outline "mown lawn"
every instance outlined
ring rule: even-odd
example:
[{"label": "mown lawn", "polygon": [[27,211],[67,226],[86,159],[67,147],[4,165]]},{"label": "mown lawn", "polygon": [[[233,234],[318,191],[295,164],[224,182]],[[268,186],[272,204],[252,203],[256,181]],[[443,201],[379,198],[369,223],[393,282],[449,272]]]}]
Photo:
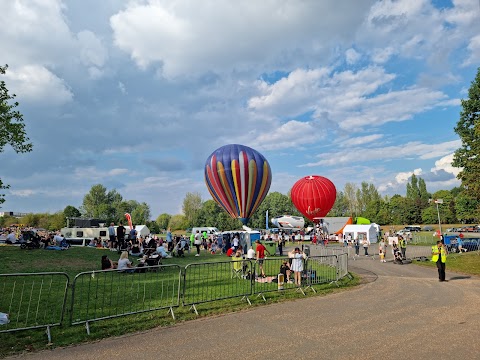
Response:
[{"label": "mown lawn", "polygon": [[[77,247],[64,251],[22,250],[18,247],[0,246],[0,273],[6,274],[19,273],[66,272],[70,278],[70,287],[67,291],[66,311],[62,326],[51,328],[52,344],[48,344],[44,329],[28,330],[0,334],[0,357],[54,347],[75,344],[174,324],[196,318],[248,309],[265,303],[261,297],[251,296],[251,305],[235,295],[250,291],[249,281],[241,278],[232,278],[229,258],[222,255],[212,255],[202,251],[201,257],[195,257],[193,252],[184,258],[164,259],[163,265],[179,265],[157,272],[122,274],[117,272],[93,273],[94,269],[99,271],[101,255],[105,254],[115,261],[120,257],[116,252]],[[0,277],[0,309],[9,307],[16,318],[31,323],[32,319],[23,319],[21,315],[28,305],[29,312],[36,305],[40,321],[59,314],[65,289],[64,277],[52,279],[45,277],[40,280],[12,281],[13,277]],[[278,291],[275,283],[259,285],[255,291],[264,292],[267,303],[286,301],[303,297],[290,283],[284,287],[290,291]],[[327,283],[314,286],[318,296],[342,290],[358,284],[358,277],[352,279],[344,278],[339,283],[339,287]],[[174,307],[175,320],[167,313],[170,306],[178,303],[177,293],[182,289],[184,279],[190,283],[186,293],[186,303],[195,303],[200,315],[193,314],[189,305]],[[92,335],[87,335],[83,321],[92,316],[98,318],[145,309],[161,308],[163,309],[88,323]],[[318,263],[315,268],[317,276],[329,279],[336,274],[330,266]],[[265,264],[267,274],[275,275],[279,266],[280,258],[271,258]],[[79,272],[87,272],[78,279],[75,287],[74,312],[69,312],[72,301],[72,282]],[[27,294],[21,300],[16,296],[14,301],[20,303],[12,308],[11,299],[4,294]],[[202,303],[211,299],[231,296],[233,298]],[[183,274],[185,266],[194,263],[187,272],[185,278]],[[79,324],[70,326],[70,318]],[[312,291],[308,291],[306,296],[316,296]],[[28,302],[29,297],[38,300]]]},{"label": "mown lawn", "polygon": [[[448,278],[448,270],[453,271],[465,274],[472,275],[480,275],[480,256],[478,251],[476,252],[465,253],[459,254],[452,254],[448,255],[447,260],[446,266],[447,276]],[[429,260],[425,262],[414,262],[419,265],[435,267],[437,265]]]}]

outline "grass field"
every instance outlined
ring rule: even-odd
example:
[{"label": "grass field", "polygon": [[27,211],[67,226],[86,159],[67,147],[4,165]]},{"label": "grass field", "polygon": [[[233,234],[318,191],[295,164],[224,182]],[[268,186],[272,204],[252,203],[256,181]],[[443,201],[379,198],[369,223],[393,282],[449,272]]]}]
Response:
[{"label": "grass field", "polygon": [[[54,345],[47,345],[44,330],[40,329],[0,334],[0,357],[27,351],[33,351],[53,346],[62,346],[169,325],[203,316],[244,310],[251,307],[237,295],[250,292],[251,281],[241,278],[232,277],[232,267],[228,257],[221,255],[212,255],[202,251],[201,257],[194,257],[192,253],[183,258],[164,259],[163,265],[177,265],[155,272],[124,274],[115,271],[105,272],[92,272],[99,269],[101,256],[106,253],[112,260],[118,260],[118,254],[110,251],[76,247],[65,251],[22,250],[18,247],[2,246],[0,250],[0,273],[6,274],[19,273],[66,272],[70,278],[70,287],[77,273],[86,272],[77,278],[75,285],[75,295],[72,300],[72,288],[67,289],[66,312],[63,326],[50,328]],[[40,324],[51,318],[59,318],[65,291],[65,277],[41,277],[31,276],[28,281],[14,277],[0,277],[0,311],[8,307],[18,323],[34,323],[38,320],[21,318],[23,314],[36,314]],[[301,293],[294,291],[278,291],[276,283],[261,283],[255,288],[255,292],[262,292],[269,303],[304,297]],[[320,296],[358,284],[358,278],[351,280],[344,278],[337,287],[327,283],[314,286]],[[315,263],[315,273],[326,280],[335,278],[335,272],[328,263]],[[87,335],[84,325],[85,319],[102,318],[143,310],[158,310],[88,323],[92,335]],[[281,259],[273,257],[265,261],[266,275],[277,275]],[[188,305],[176,307],[180,303],[179,294],[184,280],[189,285],[185,291],[186,304],[195,304],[199,312],[198,316],[193,313]],[[252,295],[252,306],[260,306],[264,303],[262,299]],[[20,299],[15,296],[15,304],[5,294],[26,294]],[[174,307],[175,321],[168,312],[170,306]],[[70,318],[80,325],[69,325]],[[180,270],[191,263],[186,273]],[[295,288],[290,284],[285,284],[286,288]],[[69,311],[72,301],[74,312]],[[209,302],[221,298],[225,299]]]},{"label": "grass field", "polygon": [[[472,275],[480,275],[480,256],[478,251],[474,252],[458,254],[452,254],[448,255],[447,260],[446,266],[447,272],[447,278],[449,270],[465,274]],[[419,265],[434,267],[437,265],[430,261],[427,262],[414,262]]]}]

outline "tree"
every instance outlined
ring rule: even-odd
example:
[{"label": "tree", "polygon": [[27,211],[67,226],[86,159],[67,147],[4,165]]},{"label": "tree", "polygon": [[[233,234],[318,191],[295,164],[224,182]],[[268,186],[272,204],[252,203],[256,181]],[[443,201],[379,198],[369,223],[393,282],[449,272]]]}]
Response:
[{"label": "tree", "polygon": [[65,218],[70,217],[80,217],[81,215],[80,211],[75,207],[70,205],[67,205],[63,211],[64,215]]},{"label": "tree", "polygon": [[160,230],[161,229],[166,230],[168,227],[170,220],[172,216],[170,214],[164,213],[157,217],[156,222]]},{"label": "tree", "polygon": [[[472,82],[468,92],[468,99],[461,101],[462,109],[459,120],[454,130],[460,137],[462,143],[462,147],[454,152],[454,159],[452,165],[462,169],[457,176],[461,181],[465,189],[466,194],[480,201],[480,181],[477,180],[480,178],[480,66],[474,81]],[[475,217],[478,217],[479,209],[477,207],[477,213]]]},{"label": "tree", "polygon": [[[19,102],[10,102],[17,96],[14,94],[10,95],[3,79],[0,83],[0,153],[3,152],[5,146],[10,145],[16,153],[23,153],[32,151],[32,146],[26,134],[23,116],[18,110],[14,109],[19,106]],[[0,66],[0,75],[5,75],[8,65]],[[9,188],[9,185],[4,185],[0,178],[0,191]],[[0,205],[5,201],[4,194],[0,194]]]},{"label": "tree", "polygon": [[144,202],[142,203],[137,203],[138,205],[133,209],[131,213],[132,221],[136,224],[146,224],[150,219],[150,210],[149,205]]},{"label": "tree", "polygon": [[187,220],[185,216],[181,214],[176,214],[178,215],[173,215],[171,219],[169,224],[169,228],[173,231],[178,230],[184,230],[188,227],[187,224]]},{"label": "tree", "polygon": [[184,214],[187,221],[187,227],[192,227],[196,225],[195,223],[199,212],[202,207],[202,201],[200,193],[192,193],[188,192],[185,197],[183,203],[182,209]]},{"label": "tree", "polygon": [[462,191],[455,199],[455,207],[456,217],[463,223],[470,223],[474,222],[475,218],[474,214],[475,214],[479,206],[479,201],[475,198],[469,195]]},{"label": "tree", "polygon": [[98,218],[106,220],[106,213],[107,193],[107,189],[101,184],[93,185],[89,192],[84,197],[82,207],[82,211],[84,216],[89,217]]}]

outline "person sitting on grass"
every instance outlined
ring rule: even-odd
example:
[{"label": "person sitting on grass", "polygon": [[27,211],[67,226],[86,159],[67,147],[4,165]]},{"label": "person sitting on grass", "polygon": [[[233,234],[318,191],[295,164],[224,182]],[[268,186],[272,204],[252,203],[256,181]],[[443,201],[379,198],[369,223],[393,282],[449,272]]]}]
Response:
[{"label": "person sitting on grass", "polygon": [[163,258],[169,258],[171,257],[166,251],[164,246],[162,245],[158,245],[156,249],[156,254],[160,255]]},{"label": "person sitting on grass", "polygon": [[123,251],[118,261],[117,269],[120,271],[129,273],[133,273],[135,271],[134,267],[128,258],[128,253],[127,251]]},{"label": "person sitting on grass", "polygon": [[117,264],[111,261],[107,256],[108,255],[103,255],[101,259],[101,266],[102,270],[116,269],[117,268]]},{"label": "person sitting on grass", "polygon": [[284,281],[287,283],[293,283],[293,282],[290,278],[291,274],[290,263],[286,260],[284,260],[281,265],[280,268],[280,274],[283,274],[284,276]]}]

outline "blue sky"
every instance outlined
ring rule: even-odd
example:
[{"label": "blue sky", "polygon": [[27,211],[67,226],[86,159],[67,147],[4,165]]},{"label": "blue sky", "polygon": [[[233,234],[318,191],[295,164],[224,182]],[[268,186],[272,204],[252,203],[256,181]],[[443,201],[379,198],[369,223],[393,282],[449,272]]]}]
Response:
[{"label": "blue sky", "polygon": [[451,166],[453,152],[461,145],[453,129],[459,117],[460,105],[480,64],[480,9],[479,0],[432,1],[422,0],[378,1],[288,1],[284,0],[246,1],[147,1],[95,0],[79,1],[1,0],[0,63],[10,65],[5,80],[10,90],[16,93],[34,149],[30,154],[16,154],[8,148],[0,155],[2,180],[10,185],[2,210],[25,212],[56,212],[68,205],[79,206],[92,185],[100,183],[119,192],[126,199],[149,203],[153,219],[162,213],[179,214],[186,192],[199,192],[204,200],[210,199],[202,176],[206,158],[218,147],[232,143],[244,144],[261,152],[269,160],[273,175],[271,190],[286,193],[300,177],[313,174],[326,176],[342,191],[345,183],[373,182],[383,195],[404,194],[406,181],[414,173],[425,179],[429,192],[458,186],[457,170]]}]

